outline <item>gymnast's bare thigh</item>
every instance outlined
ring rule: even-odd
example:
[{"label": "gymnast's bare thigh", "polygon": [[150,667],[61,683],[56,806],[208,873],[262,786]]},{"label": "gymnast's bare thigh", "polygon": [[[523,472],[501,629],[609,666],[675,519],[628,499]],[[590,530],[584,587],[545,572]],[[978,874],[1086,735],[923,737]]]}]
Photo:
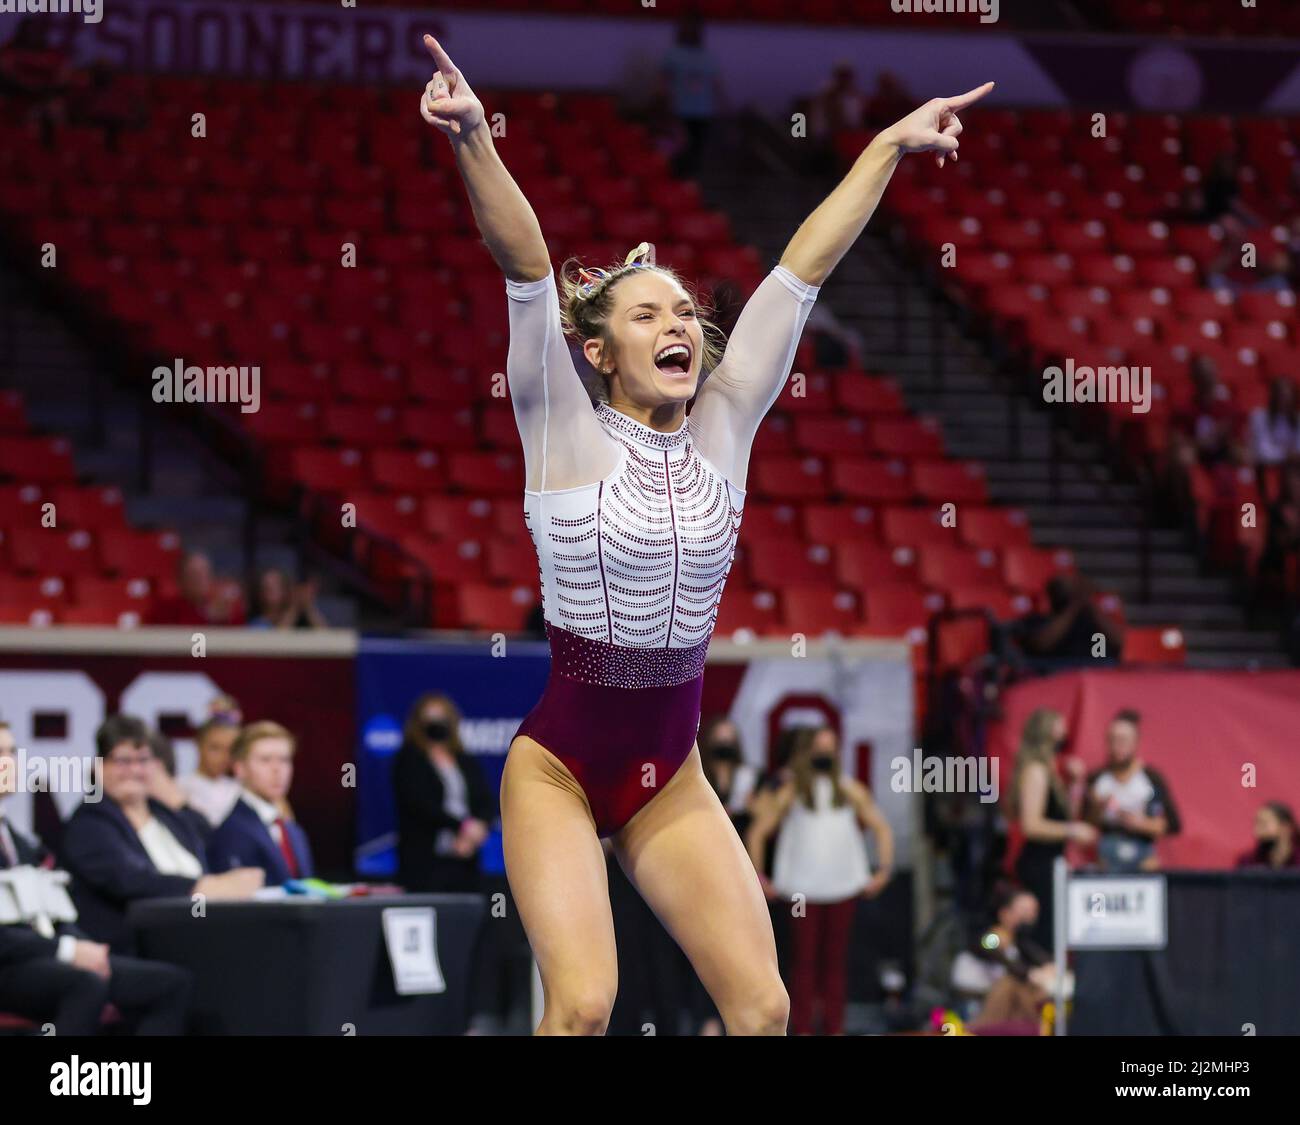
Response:
[{"label": "gymnast's bare thigh", "polygon": [[571,796],[584,808],[594,834],[595,824],[586,795],[581,785],[568,767],[540,743],[528,735],[518,735],[513,740],[509,748],[502,778],[501,793],[503,814],[506,810],[507,790],[517,786],[521,788],[537,785],[552,786]]}]

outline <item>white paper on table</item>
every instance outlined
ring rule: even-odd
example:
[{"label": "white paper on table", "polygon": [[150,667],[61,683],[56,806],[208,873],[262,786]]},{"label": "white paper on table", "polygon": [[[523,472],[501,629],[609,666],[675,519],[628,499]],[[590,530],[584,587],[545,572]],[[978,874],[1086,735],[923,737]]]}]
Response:
[{"label": "white paper on table", "polygon": [[397,993],[401,995],[412,995],[441,993],[446,991],[446,984],[437,957],[435,909],[427,907],[389,907],[382,910],[382,918],[386,944]]},{"label": "white paper on table", "polygon": [[270,887],[262,887],[255,891],[252,896],[254,901],[282,901],[290,897],[288,892],[281,886],[272,886]]}]

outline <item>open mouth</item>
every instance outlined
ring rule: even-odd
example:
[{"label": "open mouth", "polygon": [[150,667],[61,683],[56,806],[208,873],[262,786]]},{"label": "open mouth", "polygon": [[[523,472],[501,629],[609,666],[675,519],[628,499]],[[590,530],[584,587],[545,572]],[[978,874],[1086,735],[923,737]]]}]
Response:
[{"label": "open mouth", "polygon": [[691,348],[684,344],[674,344],[663,349],[656,354],[654,362],[656,367],[665,374],[678,377],[687,375],[690,371],[693,355]]}]

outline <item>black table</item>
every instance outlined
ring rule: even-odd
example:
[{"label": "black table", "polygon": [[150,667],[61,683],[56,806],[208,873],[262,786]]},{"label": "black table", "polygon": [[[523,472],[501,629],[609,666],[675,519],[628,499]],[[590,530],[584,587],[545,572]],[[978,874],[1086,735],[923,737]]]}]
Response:
[{"label": "black table", "polygon": [[1165,950],[1075,952],[1076,988],[1074,1008],[1068,1027],[1070,1035],[1300,1035],[1300,960],[1295,951],[1300,929],[1300,873],[1260,871],[1168,871],[1167,878],[1168,944]]},{"label": "black table", "polygon": [[[189,898],[154,899],[133,903],[127,918],[142,956],[183,966],[194,974],[193,1030],[199,1034],[270,1035],[460,1034],[467,1022],[471,959],[486,907],[482,896],[424,894],[325,900],[295,897],[279,901],[207,902],[205,917],[194,918]],[[399,996],[396,990],[381,918],[384,907],[434,907],[438,961],[447,989],[439,994]]]}]

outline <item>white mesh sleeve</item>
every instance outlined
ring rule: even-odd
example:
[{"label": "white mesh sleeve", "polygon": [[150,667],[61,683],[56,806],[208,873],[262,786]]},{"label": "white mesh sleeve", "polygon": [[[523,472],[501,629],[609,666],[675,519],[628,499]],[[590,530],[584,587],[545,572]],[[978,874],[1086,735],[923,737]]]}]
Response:
[{"label": "white mesh sleeve", "polygon": [[804,282],[779,264],[761,283],[746,304],[729,339],[723,359],[706,380],[699,391],[689,419],[692,437],[701,454],[737,488],[744,489],[751,446],[760,422],[775,401],[788,378],[803,329],[821,288]]},{"label": "white mesh sleeve", "polygon": [[505,278],[508,299],[510,336],[507,364],[507,381],[525,458],[526,488],[533,491],[569,488],[599,481],[616,467],[619,450],[597,421],[589,397],[575,368],[562,329],[554,270],[544,278],[524,283]]}]

